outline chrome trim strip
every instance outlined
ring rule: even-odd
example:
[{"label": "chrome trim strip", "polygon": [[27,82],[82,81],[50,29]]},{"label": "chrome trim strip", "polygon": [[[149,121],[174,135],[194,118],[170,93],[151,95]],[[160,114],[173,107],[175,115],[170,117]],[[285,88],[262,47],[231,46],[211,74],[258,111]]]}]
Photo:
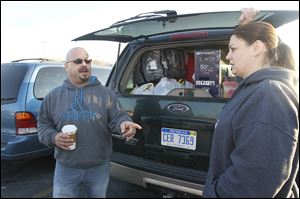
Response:
[{"label": "chrome trim strip", "polygon": [[147,177],[143,178],[144,182],[147,183],[156,185],[164,187],[171,189],[176,190],[183,192],[190,193],[196,195],[201,196],[203,195],[203,191],[201,190],[196,189],[192,188],[190,188],[183,186],[170,183],[161,181],[159,180],[152,179],[150,178],[145,178]]},{"label": "chrome trim strip", "polygon": [[151,184],[171,189],[178,191],[184,192],[195,195],[200,196],[202,196],[204,188],[204,185],[189,182],[176,179],[163,176],[154,174],[147,172],[142,171],[128,167],[112,162],[111,163],[111,168],[110,173],[112,177],[123,180],[127,182],[135,184],[146,188]]}]

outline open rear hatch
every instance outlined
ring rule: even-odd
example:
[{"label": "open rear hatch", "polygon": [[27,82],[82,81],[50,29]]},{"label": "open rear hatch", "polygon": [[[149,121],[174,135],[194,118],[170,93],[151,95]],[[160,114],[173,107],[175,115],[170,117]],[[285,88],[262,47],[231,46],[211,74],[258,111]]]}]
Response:
[{"label": "open rear hatch", "polygon": [[[131,18],[114,23],[110,27],[93,32],[74,39],[74,41],[87,40],[103,40],[121,42],[129,42],[137,39],[160,34],[182,31],[209,29],[232,28],[238,25],[238,20],[240,16],[241,12],[239,11],[217,12],[177,15],[176,11],[168,10],[164,11],[161,11],[149,13],[144,13]],[[270,11],[260,11],[258,15],[255,17],[254,21],[263,21],[271,23],[276,28],[299,18],[299,11],[284,11],[274,10]]]}]

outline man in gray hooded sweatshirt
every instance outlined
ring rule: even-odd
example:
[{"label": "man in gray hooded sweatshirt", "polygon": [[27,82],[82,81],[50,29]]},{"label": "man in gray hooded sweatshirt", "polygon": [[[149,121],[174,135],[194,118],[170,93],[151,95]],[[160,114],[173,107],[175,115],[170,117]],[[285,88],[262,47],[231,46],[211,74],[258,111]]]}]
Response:
[{"label": "man in gray hooded sweatshirt", "polygon": [[[97,78],[91,75],[91,61],[87,52],[83,48],[77,47],[70,50],[66,57],[65,68],[68,74],[68,77],[61,86],[54,89],[44,98],[39,112],[38,123],[38,135],[40,142],[50,147],[55,147],[55,151],[54,156],[56,160],[56,164],[53,185],[53,198],[71,197],[75,198],[80,196],[81,185],[84,185],[85,193],[87,197],[105,197],[109,178],[110,159],[112,152],[112,143],[111,132],[117,132],[127,139],[132,138],[135,134],[136,128],[141,129],[139,125],[133,122],[126,112],[122,108],[115,95],[112,91],[102,85]],[[77,126],[76,148],[70,151],[69,147],[75,142],[69,136],[61,132],[62,126],[70,124]]]}]

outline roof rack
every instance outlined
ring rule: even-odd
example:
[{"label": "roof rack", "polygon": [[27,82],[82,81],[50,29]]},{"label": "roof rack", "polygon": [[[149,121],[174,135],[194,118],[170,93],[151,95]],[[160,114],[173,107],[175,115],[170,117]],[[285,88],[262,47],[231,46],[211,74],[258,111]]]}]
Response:
[{"label": "roof rack", "polygon": [[40,62],[47,61],[63,61],[61,60],[54,59],[42,58],[27,58],[25,59],[14,60],[10,62],[14,62],[29,61],[42,61]]},{"label": "roof rack", "polygon": [[117,23],[112,24],[112,26],[118,25],[124,23],[132,22],[133,21],[137,21],[145,19],[155,18],[160,17],[167,17],[176,16],[177,14],[178,13],[174,10],[164,10],[160,11],[156,11],[152,12],[142,13],[130,18],[116,22]]}]

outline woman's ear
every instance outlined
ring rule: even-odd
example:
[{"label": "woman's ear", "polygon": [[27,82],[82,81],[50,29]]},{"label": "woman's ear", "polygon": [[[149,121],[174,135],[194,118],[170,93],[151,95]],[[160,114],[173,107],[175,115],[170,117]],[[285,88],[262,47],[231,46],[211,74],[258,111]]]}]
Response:
[{"label": "woman's ear", "polygon": [[253,56],[256,57],[262,54],[263,52],[264,54],[264,52],[266,48],[265,49],[265,45],[261,40],[257,40],[252,44],[253,50]]}]

